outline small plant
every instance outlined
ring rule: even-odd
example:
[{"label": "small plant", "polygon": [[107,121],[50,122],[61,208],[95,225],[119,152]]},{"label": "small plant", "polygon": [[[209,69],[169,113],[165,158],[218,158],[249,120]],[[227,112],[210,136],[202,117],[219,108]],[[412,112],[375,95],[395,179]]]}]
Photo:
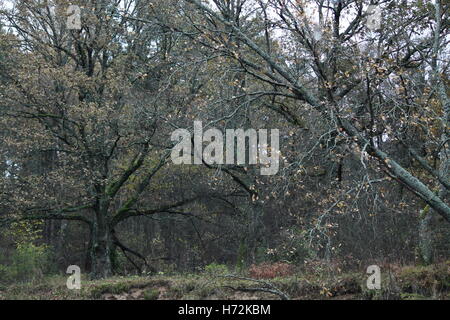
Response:
[{"label": "small plant", "polygon": [[212,275],[223,275],[229,273],[229,270],[227,266],[223,264],[220,264],[212,263],[206,266],[205,267],[205,272]]},{"label": "small plant", "polygon": [[159,297],[160,292],[156,289],[154,288],[150,288],[146,290],[145,289],[143,296],[144,300],[157,300]]}]

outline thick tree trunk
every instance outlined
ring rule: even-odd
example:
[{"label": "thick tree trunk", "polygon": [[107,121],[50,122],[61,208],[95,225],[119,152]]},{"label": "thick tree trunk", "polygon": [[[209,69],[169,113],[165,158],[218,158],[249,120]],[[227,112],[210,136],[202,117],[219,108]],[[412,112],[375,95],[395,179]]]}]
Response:
[{"label": "thick tree trunk", "polygon": [[95,212],[95,216],[96,220],[93,224],[91,232],[91,249],[90,247],[91,255],[91,277],[95,279],[107,278],[112,275],[112,266],[110,256],[110,251],[113,244],[113,240],[110,227],[107,219],[108,209],[108,204],[102,201],[101,200]]},{"label": "thick tree trunk", "polygon": [[112,245],[110,231],[106,228],[98,226],[94,226],[94,231],[96,228],[96,232],[92,234],[93,239],[92,243],[91,254],[91,277],[95,279],[107,278],[112,275],[112,266],[110,258],[110,249]]}]

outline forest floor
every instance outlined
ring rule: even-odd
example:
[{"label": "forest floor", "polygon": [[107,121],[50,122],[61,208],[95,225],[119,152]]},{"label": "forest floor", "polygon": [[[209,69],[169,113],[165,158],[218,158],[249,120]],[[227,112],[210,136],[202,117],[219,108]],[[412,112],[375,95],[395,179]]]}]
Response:
[{"label": "forest floor", "polygon": [[[141,276],[115,277],[103,280],[90,281],[82,278],[82,290],[69,290],[66,286],[67,277],[59,276],[44,277],[29,283],[6,285],[0,285],[0,299],[87,300],[171,300],[175,299],[240,300],[265,299],[280,299],[283,293],[291,299],[333,299],[337,300],[384,299],[401,299],[405,300],[420,299],[439,299],[450,300],[450,261],[428,266],[416,266],[398,267],[382,273],[381,290],[368,290],[366,283],[368,275],[362,272],[353,272],[349,273],[324,271],[305,274],[298,274],[267,280],[255,281],[224,275],[218,275],[203,273],[198,274]],[[268,289],[277,293],[263,292]]]}]

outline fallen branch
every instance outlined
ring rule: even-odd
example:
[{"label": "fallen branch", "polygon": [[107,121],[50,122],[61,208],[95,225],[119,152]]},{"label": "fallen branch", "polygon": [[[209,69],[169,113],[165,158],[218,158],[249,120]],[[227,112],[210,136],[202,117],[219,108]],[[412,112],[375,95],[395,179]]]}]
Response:
[{"label": "fallen branch", "polygon": [[121,249],[125,256],[132,264],[138,271],[140,273],[142,273],[142,269],[125,253],[128,252],[141,259],[146,267],[150,269],[153,272],[157,271],[153,269],[148,263],[146,258],[141,254],[132,249],[129,248],[120,242],[115,233],[115,231],[113,231],[112,235],[113,239],[113,243]]},{"label": "fallen branch", "polygon": [[290,297],[285,293],[281,291],[275,286],[272,283],[265,281],[257,279],[250,278],[233,275],[225,275],[220,277],[237,279],[239,280],[243,280],[255,282],[259,283],[263,285],[262,287],[241,287],[223,286],[230,289],[231,289],[235,291],[252,292],[264,292],[274,294],[278,296],[283,300],[290,300]]}]

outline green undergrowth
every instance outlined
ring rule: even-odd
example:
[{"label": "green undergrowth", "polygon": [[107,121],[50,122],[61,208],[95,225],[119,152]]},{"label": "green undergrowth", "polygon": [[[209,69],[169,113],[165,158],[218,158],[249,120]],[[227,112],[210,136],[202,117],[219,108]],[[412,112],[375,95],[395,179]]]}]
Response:
[{"label": "green undergrowth", "polygon": [[[101,280],[91,281],[87,279],[82,279],[82,290],[68,290],[66,286],[66,277],[59,276],[47,277],[40,280],[27,283],[4,286],[0,286],[0,299],[34,299],[57,300],[74,299],[89,300],[93,299],[114,300],[212,299],[280,299],[280,296],[273,293],[248,290],[254,288],[267,288],[266,283],[234,278],[223,274],[200,273],[202,274],[193,274],[117,277]],[[414,266],[399,268],[395,271],[382,270],[381,290],[369,290],[366,286],[367,275],[363,272],[345,273],[331,273],[298,274],[262,281],[269,282],[272,287],[287,295],[292,299],[345,299],[350,300],[368,299],[375,300],[390,299],[413,300],[440,299],[450,299],[450,262],[427,266]]]}]

